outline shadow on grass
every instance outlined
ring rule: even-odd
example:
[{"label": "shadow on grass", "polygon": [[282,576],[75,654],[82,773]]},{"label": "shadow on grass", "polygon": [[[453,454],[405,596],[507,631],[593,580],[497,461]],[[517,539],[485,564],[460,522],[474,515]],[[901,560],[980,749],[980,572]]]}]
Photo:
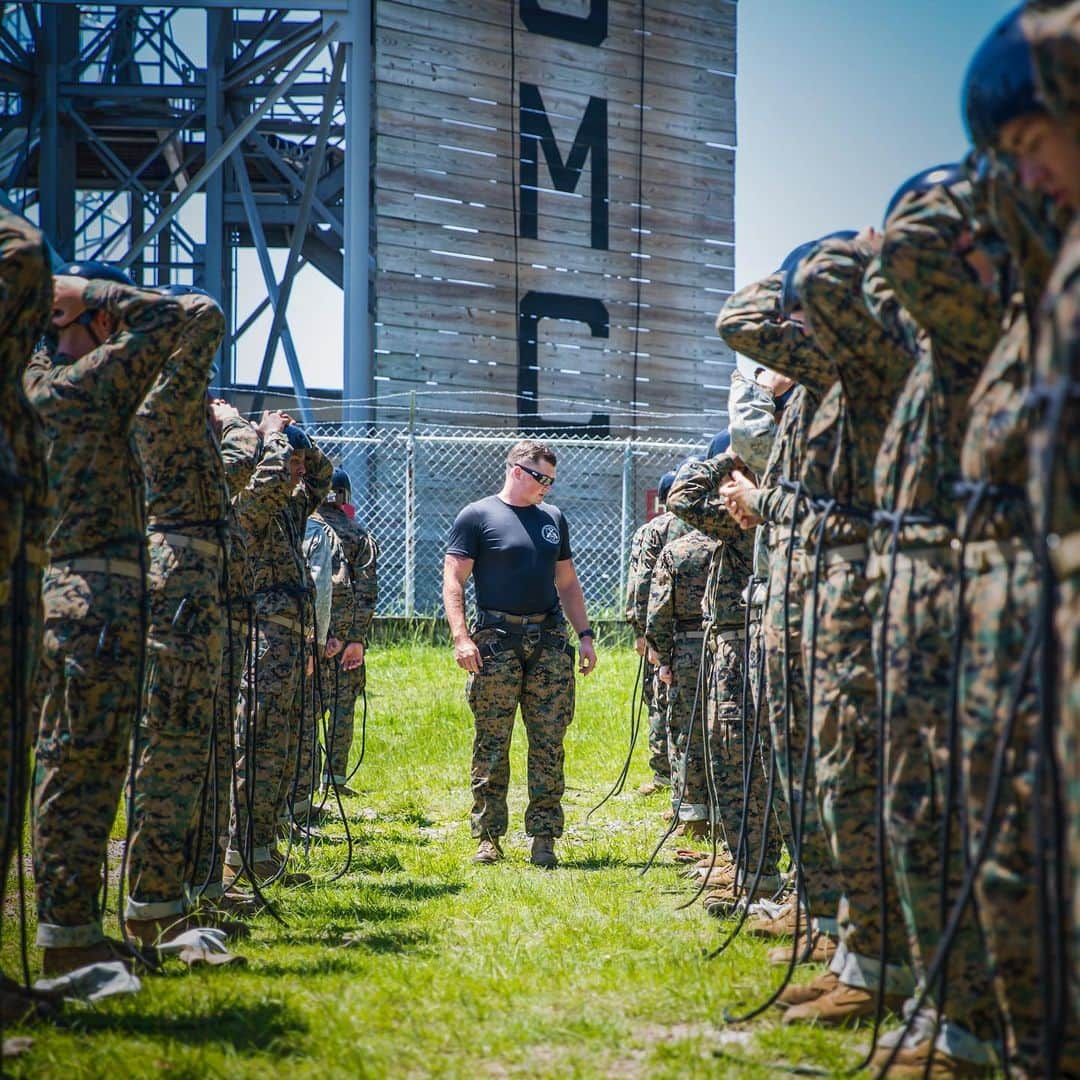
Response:
[{"label": "shadow on grass", "polygon": [[609,854],[601,854],[568,859],[560,857],[559,866],[566,869],[575,869],[592,871],[610,869],[620,869],[640,867],[645,863],[631,861]]},{"label": "shadow on grass", "polygon": [[363,933],[354,932],[341,944],[351,950],[359,950],[379,954],[397,954],[429,944],[432,940],[431,935],[424,930],[401,928]]},{"label": "shadow on grass", "polygon": [[[308,954],[293,958],[283,957],[264,963],[253,963],[249,969],[251,974],[262,977],[302,976],[307,977],[356,973],[356,958],[351,959],[336,946],[331,950],[326,950],[331,943],[325,935],[311,940],[311,944],[320,946],[324,949],[315,958]],[[289,945],[300,944],[298,940]]]},{"label": "shadow on grass", "polygon": [[372,873],[381,872],[398,871],[403,869],[403,865],[398,857],[393,854],[373,854],[360,855],[354,853],[351,869]]},{"label": "shadow on grass", "polygon": [[464,883],[452,883],[448,882],[434,883],[415,881],[404,881],[389,883],[376,883],[371,887],[390,896],[415,901],[420,901],[433,899],[443,896],[460,893],[465,887]]},{"label": "shadow on grass", "polygon": [[[230,1048],[238,1053],[271,1050],[278,1056],[289,1056],[296,1052],[297,1037],[307,1034],[307,1025],[280,1003],[261,1001],[218,1005],[211,1011],[197,1011],[178,1016],[150,1015],[133,1012],[120,1015],[106,1015],[99,1013],[83,1013],[71,1018],[70,1027],[86,1033],[108,1032],[136,1036],[177,1039],[187,1045],[217,1045]],[[68,1026],[66,1021],[59,1021],[64,1026]]]}]

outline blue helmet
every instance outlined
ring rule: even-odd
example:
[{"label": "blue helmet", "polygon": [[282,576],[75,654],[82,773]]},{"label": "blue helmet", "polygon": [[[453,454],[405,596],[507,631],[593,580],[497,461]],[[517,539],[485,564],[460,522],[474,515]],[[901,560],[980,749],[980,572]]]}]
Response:
[{"label": "blue helmet", "polygon": [[713,436],[711,440],[706,454],[706,458],[712,458],[727,451],[730,447],[731,443],[730,429],[726,429]]},{"label": "blue helmet", "polygon": [[656,497],[658,502],[665,502],[675,479],[675,472],[671,471],[667,471],[661,477],[658,484]]},{"label": "blue helmet", "polygon": [[838,230],[811,241],[803,243],[791,251],[782,263],[780,271],[784,276],[781,298],[781,310],[784,315],[789,315],[801,303],[795,285],[795,279],[799,267],[804,260],[811,255],[826,241],[833,239],[852,240],[857,234],[856,230]]},{"label": "blue helmet", "polygon": [[207,291],[194,285],[180,284],[167,284],[169,285],[160,286],[157,291],[166,296],[183,296],[192,294],[205,296],[209,297],[210,295]]},{"label": "blue helmet", "polygon": [[291,423],[284,428],[284,433],[291,447],[294,451],[299,450],[309,450],[313,448],[313,444],[305,431],[298,425]]},{"label": "blue helmet", "polygon": [[120,284],[136,287],[136,283],[127,272],[118,266],[104,261],[96,260],[88,260],[66,264],[53,272],[57,275],[65,275],[76,276],[96,280],[105,280]]},{"label": "blue helmet", "polygon": [[351,501],[351,482],[348,474],[342,467],[337,467],[333,470],[329,499],[333,501],[347,503]]},{"label": "blue helmet", "polygon": [[1025,7],[1021,4],[997,23],[978,48],[967,69],[962,90],[962,110],[969,137],[978,149],[988,149],[994,145],[1004,125],[1022,116],[1046,111],[1039,99],[1034,65],[1029,44],[1022,31],[1020,19]]},{"label": "blue helmet", "polygon": [[918,172],[903,182],[893,194],[887,206],[883,220],[887,221],[903,199],[910,194],[921,194],[938,187],[949,187],[961,180],[967,179],[968,173],[963,163],[949,163],[932,167]]}]

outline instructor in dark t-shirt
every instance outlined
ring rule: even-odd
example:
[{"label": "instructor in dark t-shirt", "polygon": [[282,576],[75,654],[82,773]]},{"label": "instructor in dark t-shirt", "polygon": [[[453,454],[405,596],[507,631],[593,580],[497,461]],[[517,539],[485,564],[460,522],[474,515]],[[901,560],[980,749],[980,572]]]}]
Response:
[{"label": "instructor in dark t-shirt", "polygon": [[[546,493],[555,481],[556,455],[543,443],[526,439],[514,445],[507,456],[505,479],[500,493],[467,505],[453,523],[444,563],[443,597],[457,664],[468,672],[466,692],[476,727],[472,763],[472,834],[479,842],[474,861],[485,865],[503,858],[500,842],[508,827],[509,750],[516,712],[520,705],[527,736],[529,802],[525,815],[525,831],[532,837],[531,862],[542,867],[555,867],[554,840],[563,833],[564,740],[574,709],[574,651],[567,638],[567,619],[578,635],[579,671],[586,676],[597,663],[581,588],[572,560],[568,524],[558,508],[543,505]],[[476,624],[469,628],[465,616],[465,584],[473,575],[478,607]]]}]

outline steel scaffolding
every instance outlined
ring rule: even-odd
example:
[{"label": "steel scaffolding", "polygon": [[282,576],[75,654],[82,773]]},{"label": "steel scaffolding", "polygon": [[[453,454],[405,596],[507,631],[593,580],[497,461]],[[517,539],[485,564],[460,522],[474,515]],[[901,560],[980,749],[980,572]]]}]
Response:
[{"label": "steel scaffolding", "polygon": [[[251,406],[258,410],[280,344],[303,421],[312,420],[309,393],[288,323],[289,301],[298,272],[309,265],[343,290],[345,319],[343,370],[344,400],[372,398],[371,334],[371,0],[293,0],[288,7],[255,7],[236,0],[180,0],[170,5],[47,2],[4,4],[0,36],[0,174],[8,199],[36,217],[62,260],[109,258],[124,264],[141,283],[194,282],[221,299],[229,320],[220,384],[236,386],[236,344],[268,309],[272,318]],[[239,313],[236,301],[236,257],[243,248],[255,250],[267,294],[254,311]],[[275,272],[270,250],[288,249],[284,273]],[[345,418],[366,420],[362,405]]]}]

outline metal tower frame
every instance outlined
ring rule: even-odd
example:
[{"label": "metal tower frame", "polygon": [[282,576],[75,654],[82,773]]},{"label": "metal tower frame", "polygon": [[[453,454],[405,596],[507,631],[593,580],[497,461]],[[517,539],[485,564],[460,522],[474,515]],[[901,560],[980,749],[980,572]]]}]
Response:
[{"label": "metal tower frame", "polygon": [[[250,408],[261,409],[279,343],[284,353],[302,421],[312,420],[310,395],[289,327],[288,307],[297,273],[308,264],[344,290],[344,401],[373,397],[371,333],[371,0],[291,0],[287,7],[268,7],[239,0],[176,0],[163,4],[46,1],[3,5],[0,30],[0,184],[18,206],[37,209],[39,223],[62,259],[115,258],[145,285],[184,281],[202,286],[221,300],[229,320],[220,385],[235,388],[236,344],[268,308],[273,318]],[[235,255],[244,248],[256,251],[267,296],[251,313],[236,312]],[[287,248],[285,271],[278,277],[271,262],[271,248]],[[347,406],[347,419],[368,419],[369,408]]]}]

